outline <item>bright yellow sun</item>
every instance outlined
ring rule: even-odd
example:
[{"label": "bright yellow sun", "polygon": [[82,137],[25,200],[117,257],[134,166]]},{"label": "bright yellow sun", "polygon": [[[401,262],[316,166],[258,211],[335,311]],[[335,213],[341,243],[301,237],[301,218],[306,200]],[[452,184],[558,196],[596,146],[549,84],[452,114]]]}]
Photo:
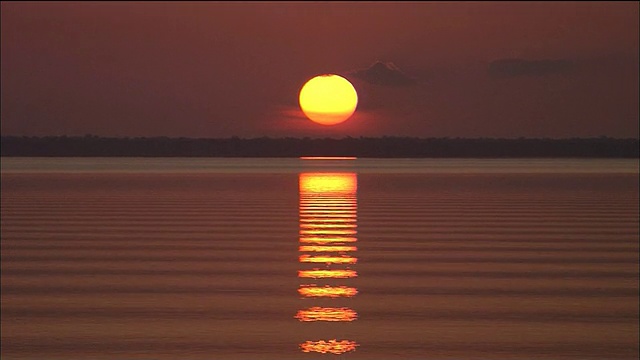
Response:
[{"label": "bright yellow sun", "polygon": [[300,91],[299,98],[300,107],[306,116],[311,120],[319,124],[326,125],[333,125],[341,123],[347,120],[355,111],[357,106],[358,100],[357,92],[351,83],[343,77],[332,74],[327,74],[314,77],[305,83]]}]

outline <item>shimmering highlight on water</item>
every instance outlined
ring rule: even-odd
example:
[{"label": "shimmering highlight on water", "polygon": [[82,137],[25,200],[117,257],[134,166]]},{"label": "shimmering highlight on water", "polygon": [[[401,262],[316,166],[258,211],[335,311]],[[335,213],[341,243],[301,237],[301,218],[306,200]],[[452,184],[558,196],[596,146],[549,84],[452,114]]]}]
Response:
[{"label": "shimmering highlight on water", "polygon": [[334,354],[356,359],[634,359],[638,358],[638,160],[472,159],[346,159],[2,159],[1,214],[2,359],[169,359],[254,358],[277,359],[322,358]]}]

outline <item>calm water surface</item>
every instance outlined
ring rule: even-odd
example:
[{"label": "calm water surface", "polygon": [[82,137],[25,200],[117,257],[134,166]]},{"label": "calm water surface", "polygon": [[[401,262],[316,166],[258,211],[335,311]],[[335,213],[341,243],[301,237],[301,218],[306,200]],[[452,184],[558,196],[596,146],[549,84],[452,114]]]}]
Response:
[{"label": "calm water surface", "polygon": [[342,159],[250,159],[2,158],[1,196],[2,359],[140,359],[285,358],[556,359],[636,359],[638,355],[638,232],[638,160],[519,159],[499,160],[451,159]]}]

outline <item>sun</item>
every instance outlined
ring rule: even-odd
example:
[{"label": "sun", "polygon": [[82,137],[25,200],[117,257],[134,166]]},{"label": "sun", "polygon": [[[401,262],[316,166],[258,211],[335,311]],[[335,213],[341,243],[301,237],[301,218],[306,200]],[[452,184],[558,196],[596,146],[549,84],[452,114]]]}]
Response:
[{"label": "sun", "polygon": [[326,125],[335,125],[343,122],[350,118],[355,111],[357,106],[358,100],[357,92],[351,83],[346,79],[338,75],[332,74],[325,74],[313,78],[307,81],[301,89],[299,96],[299,103],[302,110],[309,119],[319,124]]}]

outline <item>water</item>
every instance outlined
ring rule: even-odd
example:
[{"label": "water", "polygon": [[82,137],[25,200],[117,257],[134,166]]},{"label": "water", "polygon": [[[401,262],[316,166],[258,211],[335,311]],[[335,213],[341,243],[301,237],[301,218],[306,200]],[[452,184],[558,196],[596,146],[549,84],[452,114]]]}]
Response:
[{"label": "water", "polygon": [[516,159],[505,160],[397,159],[244,159],[2,158],[2,359],[103,359],[320,358],[539,359],[634,359],[638,357],[638,160]]}]

